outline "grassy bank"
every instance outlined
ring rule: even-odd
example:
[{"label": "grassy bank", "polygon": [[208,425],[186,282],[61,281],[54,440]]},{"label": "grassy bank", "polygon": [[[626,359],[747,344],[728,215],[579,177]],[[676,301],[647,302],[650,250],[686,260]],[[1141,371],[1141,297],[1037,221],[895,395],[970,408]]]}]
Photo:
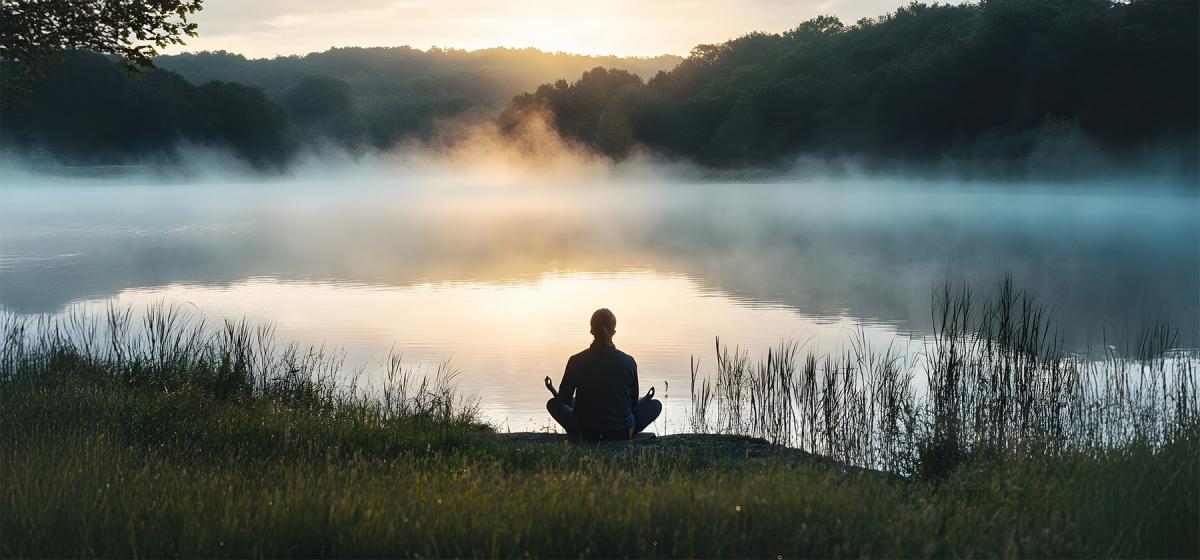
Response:
[{"label": "grassy bank", "polygon": [[1193,556],[1197,551],[1198,472],[1195,437],[1158,451],[1135,447],[1094,455],[964,466],[942,481],[906,480],[773,455],[744,459],[691,447],[647,446],[613,451],[554,444],[512,443],[468,425],[430,425],[421,420],[381,422],[349,410],[338,416],[255,403],[221,402],[201,392],[149,393],[64,377],[40,384],[3,382],[0,509],[0,552],[5,556],[393,556],[689,556]]},{"label": "grassy bank", "polygon": [[[0,556],[21,556],[723,556],[746,557],[857,556],[1065,556],[1194,557],[1200,550],[1200,431],[1187,415],[1158,416],[1161,437],[1132,437],[1104,445],[1007,445],[983,454],[958,442],[963,459],[904,475],[843,467],[841,463],[754,441],[659,438],[654,444],[606,448],[515,441],[478,424],[471,403],[457,399],[448,374],[425,383],[393,360],[384,364],[387,385],[367,391],[333,381],[340,364],[336,354],[276,343],[268,330],[233,323],[211,330],[166,309],[157,309],[137,326],[128,314],[114,312],[98,323],[79,317],[42,325],[11,319],[5,332],[0,398]],[[944,415],[940,429],[914,429],[915,449],[937,449],[929,439],[948,430]]]}]

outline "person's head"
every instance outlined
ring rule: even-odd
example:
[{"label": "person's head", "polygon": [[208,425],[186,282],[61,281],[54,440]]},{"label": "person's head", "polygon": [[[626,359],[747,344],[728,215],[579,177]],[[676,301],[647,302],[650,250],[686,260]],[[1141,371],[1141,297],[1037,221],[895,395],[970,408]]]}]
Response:
[{"label": "person's head", "polygon": [[593,313],[590,320],[590,331],[596,340],[605,341],[611,341],[616,329],[616,318],[612,311],[606,308],[600,308]]}]

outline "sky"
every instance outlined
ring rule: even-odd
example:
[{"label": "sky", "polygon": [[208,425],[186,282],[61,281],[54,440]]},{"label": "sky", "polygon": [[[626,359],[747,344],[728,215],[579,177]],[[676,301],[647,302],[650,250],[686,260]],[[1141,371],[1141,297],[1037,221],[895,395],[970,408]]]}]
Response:
[{"label": "sky", "polygon": [[199,26],[199,37],[191,38],[185,47],[168,49],[167,53],[209,50],[225,50],[256,58],[324,51],[334,46],[408,46],[425,49],[432,46],[473,50],[498,46],[523,47],[597,55],[650,56],[665,54],[686,55],[696,44],[721,42],[753,31],[782,32],[816,15],[836,15],[847,24],[894,10],[908,0],[598,0],[589,2],[558,0],[204,0],[203,10],[192,18]]}]

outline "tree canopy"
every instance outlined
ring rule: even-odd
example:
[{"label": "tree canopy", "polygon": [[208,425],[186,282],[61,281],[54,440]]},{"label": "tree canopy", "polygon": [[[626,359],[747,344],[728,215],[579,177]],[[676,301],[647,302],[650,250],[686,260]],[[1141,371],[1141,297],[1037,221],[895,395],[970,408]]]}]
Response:
[{"label": "tree canopy", "polygon": [[[755,166],[787,162],[799,155],[894,163],[1087,161],[1078,154],[1098,154],[1106,161],[1171,151],[1185,172],[1196,176],[1200,151],[1200,3],[1086,0],[984,0],[977,4],[951,5],[912,3],[888,14],[847,25],[831,15],[811,19],[782,34],[751,33],[725,43],[696,46],[688,57],[622,58],[546,53],[532,49],[487,49],[337,48],[322,53],[256,60],[220,51],[154,58],[156,67],[135,80],[121,79],[121,62],[110,56],[61,50],[63,62],[30,79],[8,70],[16,63],[6,52],[0,77],[7,92],[16,79],[30,96],[0,96],[5,118],[0,121],[5,149],[78,162],[115,163],[168,154],[180,143],[224,148],[261,169],[285,165],[305,144],[333,145],[350,150],[388,149],[410,138],[431,138],[440,119],[497,120],[502,129],[515,133],[530,112],[544,114],[563,136],[619,160],[638,149],[715,166]],[[149,2],[183,8],[191,3]]]},{"label": "tree canopy", "polygon": [[0,56],[25,72],[38,72],[44,67],[46,58],[62,50],[84,50],[119,55],[129,71],[134,72],[150,67],[158,48],[183,44],[186,37],[195,36],[197,25],[187,18],[201,9],[202,0],[0,0]]},{"label": "tree canopy", "polygon": [[721,166],[769,163],[799,154],[868,156],[903,161],[927,161],[950,157],[966,159],[1020,159],[1054,151],[1065,143],[1083,141],[1114,154],[1157,142],[1181,144],[1195,162],[1197,127],[1200,4],[1189,2],[1111,2],[1103,0],[984,0],[978,4],[948,5],[913,3],[881,17],[846,25],[830,16],[817,17],[781,34],[752,33],[719,45],[700,45],[674,69],[658,73],[647,81],[598,67],[571,84],[561,80],[513,98],[501,122],[532,109],[547,111],[561,133],[614,157],[623,157],[636,147]]},{"label": "tree canopy", "polygon": [[261,169],[280,168],[288,162],[298,146],[298,139],[288,115],[257,88],[234,83],[213,81],[198,87],[172,72],[152,67],[134,80],[124,75],[118,62],[96,53],[72,52],[61,54],[61,61],[53,66],[43,78],[32,82],[28,104],[5,111],[0,127],[6,149],[45,154],[72,164],[112,164],[171,158],[179,145],[208,146],[224,149],[253,166]]},{"label": "tree canopy", "polygon": [[79,51],[59,51],[38,77],[11,72],[13,61],[1,60],[0,77],[6,90],[22,90],[22,95],[0,95],[0,137],[6,150],[70,164],[113,164],[176,157],[179,146],[207,146],[228,151],[257,168],[283,167],[305,144],[351,150],[388,149],[410,138],[431,138],[439,119],[485,120],[494,116],[514,92],[600,64],[633,69],[649,74],[676,64],[679,57],[634,58],[596,57],[522,49],[495,49],[468,51],[400,48],[336,48],[322,53],[254,60],[221,51],[158,57],[153,67],[134,79],[124,79],[114,57]]},{"label": "tree canopy", "polygon": [[579,73],[599,65],[648,76],[672,67],[682,59],[674,56],[643,57],[591,56],[526,49],[495,48],[471,51],[435,48],[425,50],[403,47],[335,48],[319,53],[256,60],[225,52],[207,52],[158,57],[155,64],[174,71],[196,84],[212,80],[230,81],[258,87],[285,106],[293,116],[300,118],[296,88],[307,89],[318,87],[314,79],[336,80],[347,95],[350,107],[341,113],[339,126],[319,126],[308,133],[328,133],[338,142],[348,146],[386,149],[408,138],[430,138],[439,119],[490,116],[501,110],[515,92],[532,89],[542,82]]}]

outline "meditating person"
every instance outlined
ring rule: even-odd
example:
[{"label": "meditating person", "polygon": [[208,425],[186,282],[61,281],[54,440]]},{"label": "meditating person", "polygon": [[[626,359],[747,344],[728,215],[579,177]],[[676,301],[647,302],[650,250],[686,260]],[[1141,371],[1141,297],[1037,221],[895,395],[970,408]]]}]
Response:
[{"label": "meditating person", "polygon": [[554,396],[547,402],[547,408],[552,417],[575,439],[598,440],[626,440],[645,429],[658,417],[662,410],[661,402],[653,398],[653,387],[639,400],[637,366],[633,358],[615,347],[612,340],[616,330],[616,317],[609,309],[603,308],[594,312],[589,323],[594,339],[590,347],[570,357],[558,390],[554,388],[550,377],[545,377],[545,384]]}]

